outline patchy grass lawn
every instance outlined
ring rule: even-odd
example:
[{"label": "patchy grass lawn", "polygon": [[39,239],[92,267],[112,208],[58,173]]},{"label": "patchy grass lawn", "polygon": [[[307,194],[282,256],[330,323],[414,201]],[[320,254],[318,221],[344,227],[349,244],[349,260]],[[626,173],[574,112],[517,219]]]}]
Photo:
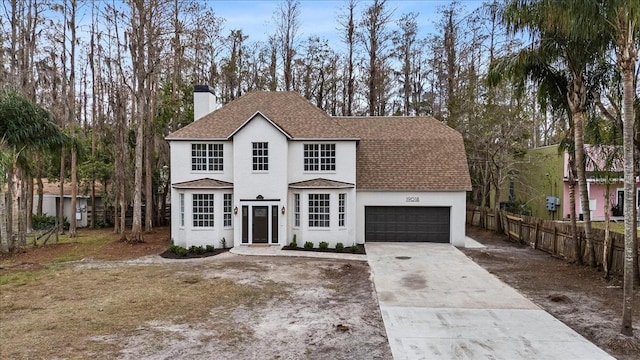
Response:
[{"label": "patchy grass lawn", "polygon": [[298,258],[244,257],[227,253],[209,258],[186,260],[167,260],[156,256],[132,257],[131,254],[152,255],[166,249],[166,234],[159,232],[145,238],[146,244],[130,245],[118,242],[110,233],[86,233],[67,243],[52,244],[2,258],[0,266],[0,357],[14,359],[50,358],[191,359],[390,359],[391,356],[367,263]]},{"label": "patchy grass lawn", "polygon": [[269,283],[259,286],[239,283],[223,279],[205,279],[197,273],[189,274],[180,271],[180,265],[133,266],[112,268],[81,269],[66,267],[50,266],[41,270],[11,273],[0,276],[2,299],[0,303],[0,321],[2,328],[3,345],[9,358],[33,358],[82,357],[96,355],[115,357],[124,343],[120,341],[111,342],[99,341],[102,337],[115,335],[122,340],[126,339],[142,326],[153,320],[179,324],[197,322],[207,318],[212,309],[224,310],[223,303],[252,308],[258,304],[264,304],[275,297],[286,298],[288,292],[276,283]]}]

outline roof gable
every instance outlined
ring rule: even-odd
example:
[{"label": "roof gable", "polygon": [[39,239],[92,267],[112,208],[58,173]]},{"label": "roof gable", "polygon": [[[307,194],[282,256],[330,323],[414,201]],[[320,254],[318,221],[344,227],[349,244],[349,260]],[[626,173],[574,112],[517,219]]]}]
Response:
[{"label": "roof gable", "polygon": [[280,132],[288,139],[291,139],[291,135],[289,134],[281,128],[275,123],[266,116],[259,111],[256,111],[252,116],[228,136],[228,138],[230,138],[240,131],[247,125],[252,121],[259,115],[278,130]]},{"label": "roof gable", "polygon": [[343,138],[348,134],[337,119],[330,117],[322,110],[315,106],[299,94],[291,91],[283,92],[253,91],[230,102],[213,112],[174,132],[168,136],[166,140],[219,139],[227,139],[258,112],[287,134],[292,138],[311,138],[318,139],[327,138],[336,139]]}]

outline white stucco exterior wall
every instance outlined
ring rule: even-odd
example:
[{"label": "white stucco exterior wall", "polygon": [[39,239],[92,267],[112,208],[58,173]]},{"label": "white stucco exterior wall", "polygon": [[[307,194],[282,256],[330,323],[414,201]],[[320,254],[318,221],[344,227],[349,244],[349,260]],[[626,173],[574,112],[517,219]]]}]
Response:
[{"label": "white stucco exterior wall", "polygon": [[[356,197],[354,188],[343,188],[341,189],[291,189],[291,194],[289,198],[291,211],[289,219],[291,225],[291,232],[286,244],[289,244],[293,239],[295,233],[298,247],[302,247],[306,241],[311,241],[317,247],[320,242],[324,241],[328,243],[330,248],[334,248],[339,241],[346,247],[356,244]],[[323,228],[315,228],[309,226],[309,194],[329,194],[330,217],[329,227]],[[345,226],[339,226],[339,196],[342,192],[346,195],[345,218]],[[300,194],[300,226],[296,228],[294,220],[294,194]]]},{"label": "white stucco exterior wall", "polygon": [[[234,219],[237,224],[234,228],[234,246],[239,245],[242,237],[241,214],[242,205],[253,206],[257,197],[261,196],[266,200],[274,200],[261,202],[260,205],[269,206],[277,205],[279,210],[285,206],[285,214],[278,213],[278,244],[286,245],[287,229],[288,225],[286,213],[288,206],[287,202],[288,186],[287,178],[288,170],[288,141],[285,135],[271,123],[258,114],[233,136],[233,159],[234,207],[237,206],[239,210]],[[268,171],[253,171],[253,149],[251,145],[255,142],[268,142]],[[248,239],[252,238],[252,230],[249,226]]]},{"label": "white stucco exterior wall", "polygon": [[[305,140],[289,141],[289,160],[288,179],[289,183],[321,178],[355,184],[356,180],[356,141],[327,141]],[[331,172],[323,171],[304,171],[304,144],[335,144],[336,150],[336,170]]]},{"label": "white stucco exterior wall", "polygon": [[[233,141],[204,141],[200,140],[188,141],[170,141],[171,179],[172,184],[188,181],[195,180],[208,177],[223,181],[229,182],[233,181]],[[193,171],[191,160],[191,144],[223,144],[223,171]]]},{"label": "white stucco exterior wall", "polygon": [[[357,191],[356,197],[357,201],[357,207],[356,211],[357,221],[356,237],[357,243],[362,244],[365,242],[365,206],[410,206],[427,207],[431,206],[444,207],[450,207],[450,243],[456,246],[463,247],[465,242],[466,192],[404,192],[400,191],[396,192],[386,191]],[[419,202],[406,202],[409,197],[413,199],[419,198]]]},{"label": "white stucco exterior wall", "polygon": [[[172,189],[172,195],[175,194],[175,202],[172,202],[172,239],[174,244],[183,247],[212,245],[218,249],[222,246],[221,241],[224,236],[227,248],[233,246],[233,228],[236,219],[232,216],[232,227],[224,227],[223,216],[224,193],[232,193],[232,189]],[[193,227],[193,194],[214,194],[214,226],[206,228]],[[184,225],[180,226],[180,209],[179,194],[184,194]]]}]

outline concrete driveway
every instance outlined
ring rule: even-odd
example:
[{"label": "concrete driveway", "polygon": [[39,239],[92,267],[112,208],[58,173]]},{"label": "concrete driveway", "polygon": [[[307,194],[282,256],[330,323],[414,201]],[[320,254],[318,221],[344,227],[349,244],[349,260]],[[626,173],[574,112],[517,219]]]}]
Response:
[{"label": "concrete driveway", "polygon": [[366,243],[368,261],[373,273],[375,286],[384,322],[394,359],[563,359],[614,359],[605,352],[559,321],[475,263],[454,247],[448,244],[416,243]]}]

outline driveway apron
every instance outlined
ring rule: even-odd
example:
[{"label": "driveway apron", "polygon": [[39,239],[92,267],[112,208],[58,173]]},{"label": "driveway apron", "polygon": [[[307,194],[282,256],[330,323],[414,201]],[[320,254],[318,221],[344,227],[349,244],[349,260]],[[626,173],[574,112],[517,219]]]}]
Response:
[{"label": "driveway apron", "polygon": [[393,355],[395,360],[418,359],[614,359],[609,355],[475,263],[450,244],[420,243],[366,243],[366,249],[385,326]]}]

